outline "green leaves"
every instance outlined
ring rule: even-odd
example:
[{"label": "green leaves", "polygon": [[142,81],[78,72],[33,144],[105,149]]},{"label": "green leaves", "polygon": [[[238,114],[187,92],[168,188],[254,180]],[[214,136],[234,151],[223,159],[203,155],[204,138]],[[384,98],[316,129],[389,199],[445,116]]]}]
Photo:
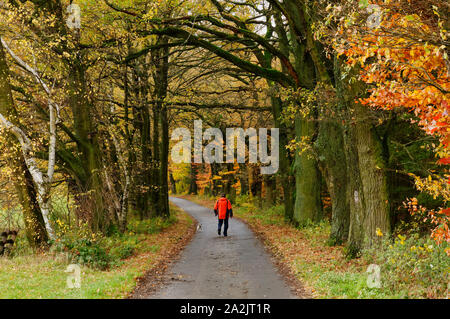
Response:
[{"label": "green leaves", "polygon": [[368,0],[359,0],[359,7],[364,9],[368,7],[369,3],[368,4]]}]

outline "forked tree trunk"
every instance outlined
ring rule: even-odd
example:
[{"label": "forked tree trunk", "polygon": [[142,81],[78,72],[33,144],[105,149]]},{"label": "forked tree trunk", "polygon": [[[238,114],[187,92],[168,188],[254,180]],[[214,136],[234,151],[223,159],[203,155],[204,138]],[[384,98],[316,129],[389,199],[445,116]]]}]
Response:
[{"label": "forked tree trunk", "polygon": [[17,158],[21,159],[17,162],[23,167],[15,169],[16,175],[15,187],[18,193],[19,200],[22,207],[23,217],[27,239],[31,246],[35,248],[46,248],[48,245],[49,236],[45,226],[45,223],[37,200],[37,196],[32,177],[28,170],[21,154],[17,154]]},{"label": "forked tree trunk", "polygon": [[[27,167],[17,139],[10,133],[7,138],[8,141],[7,148],[14,149],[10,164],[14,172],[14,182],[22,209],[26,235],[31,246],[37,248],[46,246],[49,238],[45,225],[41,210],[37,201],[37,192],[31,175]],[[6,117],[14,124],[17,118],[17,114],[12,97],[12,94],[9,82],[9,70],[6,61],[5,54],[2,43],[0,41],[0,113]]]},{"label": "forked tree trunk", "polygon": [[346,108],[346,103],[342,97],[342,86],[341,77],[339,66],[339,60],[335,57],[334,64],[334,76],[338,93],[335,105],[332,105],[333,109],[328,109],[325,104],[319,117],[319,125],[318,136],[314,146],[319,156],[319,162],[322,173],[324,177],[331,200],[332,207],[331,226],[331,231],[328,243],[331,245],[341,245],[347,242],[350,222],[350,212],[348,190],[347,159],[344,144],[344,129],[342,122],[345,117]]},{"label": "forked tree trunk", "polygon": [[[356,102],[357,98],[364,94],[365,90],[364,84],[360,82],[355,82],[351,84],[341,81],[337,81],[336,85],[338,97],[346,109],[347,124],[344,133],[344,144],[347,167],[347,195],[350,211],[350,221],[348,241],[348,255],[354,257],[358,255],[363,247],[371,245],[376,237],[376,229],[378,228],[385,234],[390,233],[389,206],[389,193],[385,169],[386,165],[384,160],[382,144],[376,133],[376,128],[372,123],[369,108]],[[347,78],[350,78],[356,74],[359,70],[355,68]]]},{"label": "forked tree trunk", "polygon": [[384,170],[385,166],[384,160],[382,154],[382,147],[381,142],[376,135],[374,126],[367,120],[368,114],[366,107],[359,104],[354,104],[355,113],[357,122],[351,125],[348,130],[345,139],[347,155],[347,168],[349,181],[348,190],[348,195],[350,206],[350,225],[348,243],[348,252],[350,256],[356,256],[365,245],[370,246],[376,237],[376,229],[378,228],[385,234],[390,233],[389,208],[389,195],[386,175]]}]

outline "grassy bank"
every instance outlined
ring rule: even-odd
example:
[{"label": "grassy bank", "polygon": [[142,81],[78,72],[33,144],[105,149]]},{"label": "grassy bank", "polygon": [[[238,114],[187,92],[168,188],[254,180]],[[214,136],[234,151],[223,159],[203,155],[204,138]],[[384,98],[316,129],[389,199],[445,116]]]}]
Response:
[{"label": "grassy bank", "polygon": [[[450,258],[445,254],[446,243],[437,246],[431,239],[399,236],[394,239],[384,238],[380,233],[380,241],[377,246],[370,250],[364,252],[362,258],[349,260],[345,258],[344,246],[328,246],[327,242],[330,232],[330,226],[327,220],[317,225],[312,225],[302,228],[295,228],[284,220],[284,214],[282,206],[261,209],[250,203],[247,198],[238,198],[233,210],[235,216],[243,220],[261,238],[279,260],[289,268],[291,273],[306,286],[313,297],[318,298],[447,298],[448,275],[450,267]],[[367,269],[371,262],[381,266],[381,288],[369,288],[367,284],[368,273]],[[209,198],[186,196],[198,203],[213,208],[214,200]]]},{"label": "grassy bank", "polygon": [[[104,271],[99,267],[88,267],[92,253],[88,254],[85,246],[79,247],[75,245],[72,251],[54,249],[50,252],[37,254],[20,253],[15,256],[0,258],[0,298],[86,298],[90,299],[111,298],[125,298],[135,287],[137,278],[143,276],[145,272],[155,267],[181,245],[183,238],[188,235],[190,229],[193,225],[193,220],[185,213],[171,205],[173,217],[170,222],[163,223],[159,221],[142,223],[135,221],[131,222],[128,232],[124,235],[104,239],[101,246],[89,245],[96,248],[95,253],[100,249],[109,263]],[[68,275],[65,271],[69,263],[74,262],[73,255],[81,256],[85,254],[84,265],[81,266],[81,289],[68,289],[66,282]]]}]

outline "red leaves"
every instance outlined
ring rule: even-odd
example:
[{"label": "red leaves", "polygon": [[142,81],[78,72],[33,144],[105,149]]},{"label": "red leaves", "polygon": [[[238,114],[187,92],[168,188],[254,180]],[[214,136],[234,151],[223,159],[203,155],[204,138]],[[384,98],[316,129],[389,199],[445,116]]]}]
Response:
[{"label": "red leaves", "polygon": [[446,165],[450,164],[450,158],[448,157],[444,158],[442,158],[438,160],[438,163]]},{"label": "red leaves", "polygon": [[441,214],[443,214],[448,217],[450,217],[450,208],[446,208],[445,210],[444,208],[441,212]]},{"label": "red leaves", "polygon": [[[386,10],[383,14],[382,28],[369,32],[360,26],[344,26],[343,28],[353,32],[341,33],[344,38],[336,37],[335,47],[338,53],[346,56],[348,65],[361,65],[360,79],[373,87],[369,97],[360,100],[361,104],[389,110],[396,108],[405,108],[412,112],[419,117],[419,123],[427,133],[438,136],[443,145],[448,146],[448,132],[450,125],[448,95],[450,88],[449,74],[445,58],[445,53],[438,44],[431,44],[425,40],[433,37],[433,27],[421,21],[417,15],[413,20],[395,10],[390,11]],[[442,160],[443,164],[448,165],[447,160]],[[396,4],[388,4],[393,8]],[[349,37],[345,38],[346,33]]]},{"label": "red leaves", "polygon": [[[450,165],[450,107],[449,99],[450,83],[446,52],[439,46],[439,42],[432,41],[436,25],[427,25],[428,21],[421,21],[419,16],[411,17],[394,10],[384,10],[381,28],[369,32],[357,25],[343,27],[354,31],[342,33],[352,35],[347,38],[337,38],[335,46],[338,52],[346,55],[348,63],[353,66],[360,65],[360,79],[371,87],[370,96],[359,100],[361,104],[386,110],[401,109],[408,111],[416,115],[419,119],[417,123],[429,134],[438,137],[440,141],[440,145],[433,145],[438,158],[438,163],[442,165]],[[408,207],[412,215],[420,211],[428,213],[427,220],[435,225],[430,236],[438,243],[445,241],[450,241],[449,222],[450,208],[445,208],[437,211],[429,210],[418,205],[416,201],[411,201]],[[447,199],[449,178],[430,179],[420,182],[419,190],[432,192],[433,196],[442,196]],[[342,45],[346,49],[341,51]]]}]

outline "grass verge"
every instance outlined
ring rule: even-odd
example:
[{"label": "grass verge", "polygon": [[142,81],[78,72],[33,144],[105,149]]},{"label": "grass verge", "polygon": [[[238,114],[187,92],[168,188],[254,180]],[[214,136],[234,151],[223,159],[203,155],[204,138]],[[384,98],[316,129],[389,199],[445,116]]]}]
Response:
[{"label": "grass verge", "polygon": [[[386,239],[380,240],[380,246],[368,251],[363,258],[349,260],[345,257],[344,246],[327,246],[331,226],[325,221],[319,224],[301,228],[297,228],[288,223],[284,219],[282,206],[278,206],[262,209],[256,207],[244,199],[238,199],[233,208],[234,215],[244,221],[271,251],[278,261],[289,269],[290,273],[305,286],[306,291],[314,298],[384,299],[403,298],[446,298],[448,293],[445,288],[448,282],[449,264],[449,258],[445,255],[443,246],[437,248],[431,240],[417,239],[411,239],[410,243],[401,236],[393,242]],[[367,270],[370,263],[375,263],[381,266],[381,276],[382,284],[381,288],[369,288],[367,283],[368,275]],[[197,196],[184,196],[184,198],[192,200],[202,205],[212,208],[214,204],[214,199]]]},{"label": "grass verge", "polygon": [[172,250],[181,244],[188,233],[188,229],[193,226],[193,220],[186,213],[171,205],[171,209],[176,221],[165,228],[162,228],[148,234],[138,234],[131,233],[124,235],[124,240],[131,238],[139,243],[134,248],[132,254],[107,270],[101,270],[81,265],[81,289],[68,289],[66,283],[68,275],[65,271],[69,263],[67,254],[57,252],[21,255],[10,258],[0,258],[0,299],[20,299],[27,298],[36,299],[40,298],[44,299],[55,298],[90,299],[123,298],[128,296],[136,287],[136,280],[155,267],[170,254]]}]

